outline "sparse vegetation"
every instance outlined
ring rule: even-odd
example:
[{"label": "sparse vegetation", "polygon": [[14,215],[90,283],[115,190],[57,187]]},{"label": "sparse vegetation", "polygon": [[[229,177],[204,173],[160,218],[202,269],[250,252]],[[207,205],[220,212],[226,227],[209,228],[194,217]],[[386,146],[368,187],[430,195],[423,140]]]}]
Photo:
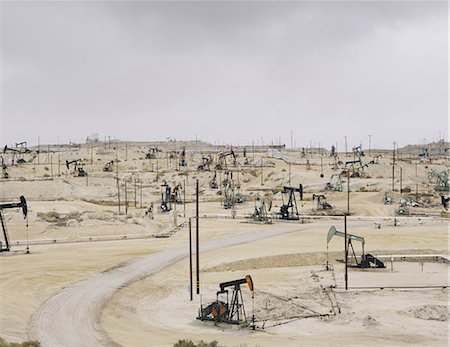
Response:
[{"label": "sparse vegetation", "polygon": [[37,217],[49,223],[54,223],[58,226],[63,226],[69,220],[74,219],[81,223],[82,219],[79,212],[77,211],[72,211],[67,214],[61,214],[56,211],[50,211],[46,213],[44,212],[39,212],[37,213]]},{"label": "sparse vegetation", "polygon": [[0,338],[0,347],[39,347],[41,346],[40,342],[36,341],[25,341],[21,343],[8,342],[3,339],[4,338]]},{"label": "sparse vegetation", "polygon": [[202,340],[200,342],[196,343],[190,340],[186,340],[182,339],[184,340],[180,340],[174,344],[174,347],[220,347],[218,344],[218,342],[214,340],[214,341],[208,343]]}]

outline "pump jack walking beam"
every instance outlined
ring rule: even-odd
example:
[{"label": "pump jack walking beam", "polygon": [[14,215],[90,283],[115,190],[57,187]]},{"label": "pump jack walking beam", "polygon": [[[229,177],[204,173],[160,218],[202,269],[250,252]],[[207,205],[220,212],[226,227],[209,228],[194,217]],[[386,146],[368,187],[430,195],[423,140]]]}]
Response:
[{"label": "pump jack walking beam", "polygon": [[3,217],[3,213],[2,213],[4,209],[8,209],[21,208],[25,219],[28,211],[27,206],[26,200],[24,196],[20,196],[20,202],[18,203],[14,203],[0,204],[0,222],[2,227],[5,244],[6,247],[0,247],[0,252],[6,251],[10,251],[10,247],[9,238],[6,226],[6,222],[4,218]]}]

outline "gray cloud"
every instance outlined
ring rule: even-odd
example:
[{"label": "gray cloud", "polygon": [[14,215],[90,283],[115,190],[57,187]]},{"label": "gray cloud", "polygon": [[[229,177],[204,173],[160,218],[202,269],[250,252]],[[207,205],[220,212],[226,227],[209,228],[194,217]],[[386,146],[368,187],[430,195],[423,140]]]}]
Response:
[{"label": "gray cloud", "polygon": [[162,139],[169,136],[179,139],[193,139],[197,133],[200,139],[236,144],[264,138],[265,142],[281,140],[288,143],[291,129],[298,146],[308,145],[310,140],[330,145],[348,135],[350,143],[367,142],[367,135],[371,134],[376,145],[389,147],[394,140],[402,144],[415,143],[425,137],[429,140],[440,132],[447,132],[448,20],[446,2],[54,2],[6,2],[2,4],[2,86],[1,143],[11,143],[22,138],[35,143],[38,135],[45,141],[56,142],[57,138],[79,140],[94,132],[123,139]]}]

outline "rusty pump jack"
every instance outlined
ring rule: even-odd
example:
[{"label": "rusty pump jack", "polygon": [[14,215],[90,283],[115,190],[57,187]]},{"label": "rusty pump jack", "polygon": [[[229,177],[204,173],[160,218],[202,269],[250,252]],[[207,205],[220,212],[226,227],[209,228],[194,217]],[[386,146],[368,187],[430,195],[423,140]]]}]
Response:
[{"label": "rusty pump jack", "polygon": [[[28,212],[26,200],[24,196],[20,196],[20,202],[18,203],[14,203],[0,204],[0,222],[2,227],[5,244],[5,248],[0,241],[0,252],[9,251],[10,251],[10,245],[9,238],[6,225],[6,222],[3,216],[3,211],[4,209],[8,209],[21,208],[24,216],[24,220],[27,216],[27,212]],[[28,252],[28,245],[27,247],[27,254]]]},{"label": "rusty pump jack", "polygon": [[[240,324],[247,323],[247,319],[241,290],[241,284],[247,284],[252,294],[252,299],[254,299],[254,287],[252,279],[248,274],[245,278],[221,283],[219,285],[220,289],[216,294],[216,301],[210,304],[204,309],[201,306],[197,319],[204,321],[205,320],[239,325]],[[219,300],[219,296],[226,295],[226,301],[222,300]],[[226,288],[231,288],[232,292],[230,301],[229,297],[229,290]],[[253,326],[255,318],[253,314],[252,318]]]}]

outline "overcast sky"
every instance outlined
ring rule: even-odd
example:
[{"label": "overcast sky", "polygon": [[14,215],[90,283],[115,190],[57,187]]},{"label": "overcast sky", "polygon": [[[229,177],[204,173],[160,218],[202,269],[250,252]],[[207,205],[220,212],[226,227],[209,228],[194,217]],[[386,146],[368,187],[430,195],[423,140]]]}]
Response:
[{"label": "overcast sky", "polygon": [[300,2],[75,2],[56,1],[40,2],[1,1],[1,145],[25,140],[34,145],[39,135],[42,143],[81,141],[93,133],[123,140],[157,140],[169,137],[179,140],[197,138],[215,143],[268,143],[281,141],[289,146],[291,130],[297,147],[320,143],[328,147],[337,142],[342,146],[346,134],[350,145],[362,144],[368,147],[368,135],[372,135],[372,146],[391,148],[393,140],[402,145],[429,141],[448,134],[448,6],[446,1]]}]

